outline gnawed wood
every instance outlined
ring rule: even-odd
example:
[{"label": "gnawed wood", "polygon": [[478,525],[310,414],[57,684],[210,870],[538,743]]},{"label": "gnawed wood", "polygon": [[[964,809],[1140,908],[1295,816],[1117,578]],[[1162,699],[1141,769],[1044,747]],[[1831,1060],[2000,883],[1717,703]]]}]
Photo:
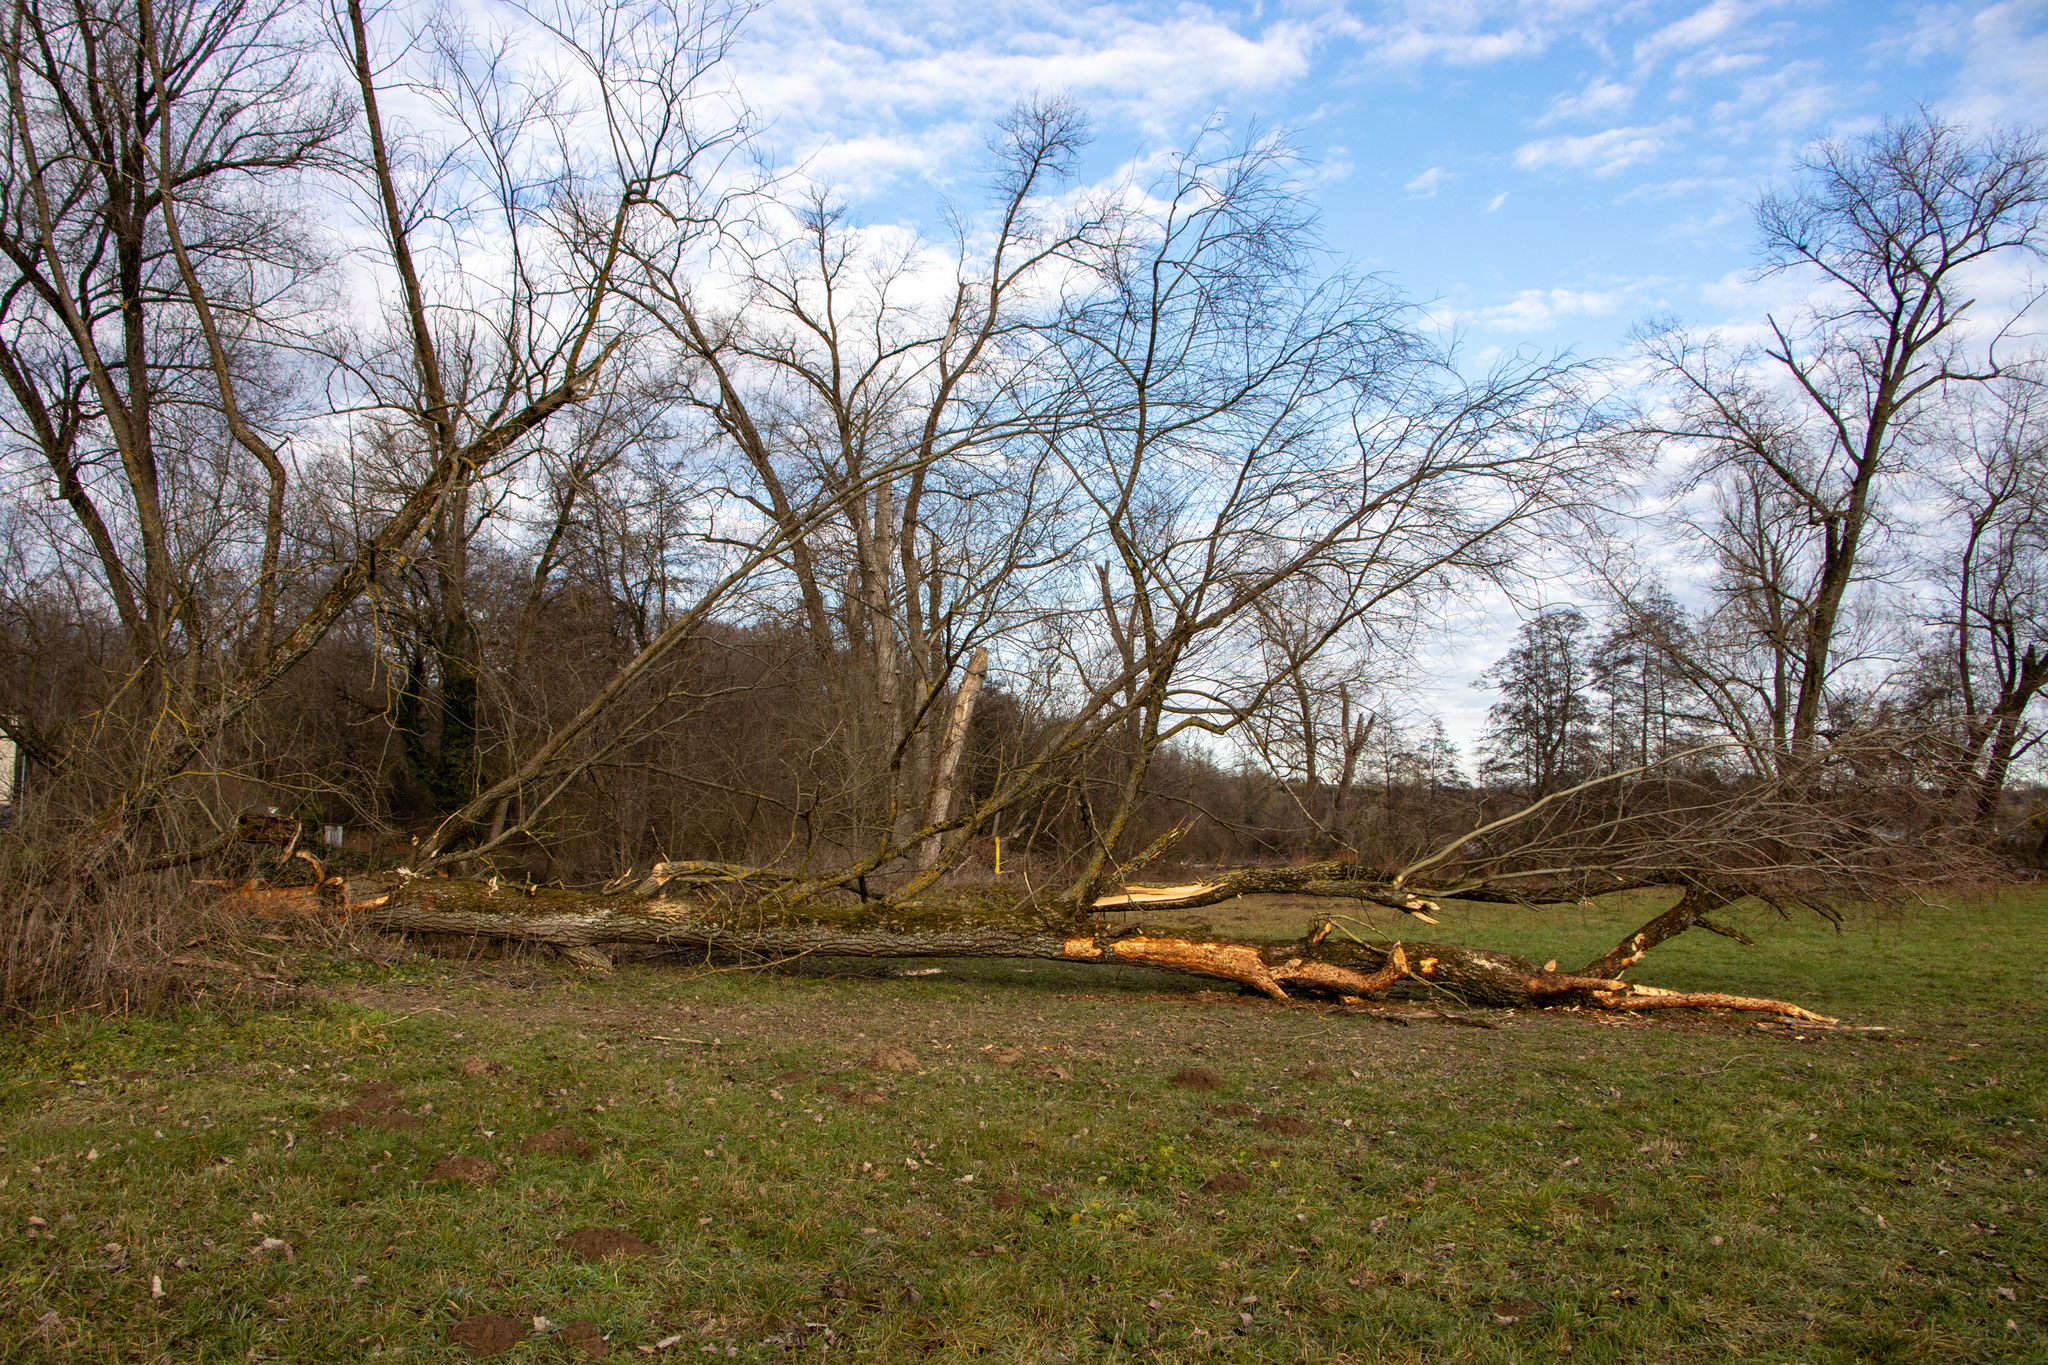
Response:
[{"label": "gnawed wood", "polygon": [[1711,1008],[1770,1013],[1819,1024],[1834,1025],[1841,1021],[1787,1002],[1712,992],[1683,992],[1633,985],[1619,991],[1595,991],[1590,993],[1596,1003],[1606,1008],[1621,1010],[1643,1010],[1665,1008]]},{"label": "gnawed wood", "polygon": [[1354,863],[1336,861],[1285,867],[1259,867],[1234,870],[1208,881],[1168,887],[1130,886],[1094,899],[1095,909],[1110,910],[1141,907],[1162,910],[1199,908],[1248,894],[1289,894],[1350,899],[1401,911],[1429,923],[1437,923],[1430,913],[1442,910],[1439,902],[1422,895],[1388,886],[1381,876]]},{"label": "gnawed wood", "polygon": [[1115,909],[1141,905],[1150,906],[1173,906],[1200,903],[1192,899],[1203,896],[1217,887],[1218,883],[1194,883],[1182,885],[1162,887],[1128,886],[1120,891],[1099,897],[1093,902],[1097,909]]},{"label": "gnawed wood", "polygon": [[1765,1012],[1821,1022],[1826,1018],[1781,1001],[1715,993],[1673,992],[1585,972],[1559,972],[1510,954],[1443,943],[1332,939],[1328,927],[1292,943],[1267,944],[1211,939],[1100,924],[1072,927],[960,922],[940,929],[776,917],[759,906],[744,911],[635,897],[551,893],[547,900],[494,895],[465,883],[415,882],[388,897],[351,903],[365,925],[386,932],[467,935],[550,944],[583,966],[609,966],[608,945],[658,945],[778,960],[812,957],[998,957],[1051,960],[1094,966],[1137,966],[1237,983],[1279,1001],[1305,991],[1358,1001],[1400,996],[1468,1005],[1522,1007],[1566,1005],[1621,1010],[1691,1006]]}]

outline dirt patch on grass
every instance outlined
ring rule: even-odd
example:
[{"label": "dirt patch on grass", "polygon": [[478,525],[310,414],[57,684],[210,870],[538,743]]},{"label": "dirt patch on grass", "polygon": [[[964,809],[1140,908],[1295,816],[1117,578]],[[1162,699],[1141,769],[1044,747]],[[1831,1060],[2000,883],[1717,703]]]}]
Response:
[{"label": "dirt patch on grass", "polygon": [[790,1070],[778,1074],[770,1078],[769,1085],[779,1087],[809,1078],[810,1073],[800,1070]]},{"label": "dirt patch on grass", "polygon": [[353,1106],[346,1106],[323,1112],[314,1119],[313,1126],[317,1131],[326,1132],[353,1125],[362,1115],[362,1111]]},{"label": "dirt patch on grass", "polygon": [[1615,1200],[1610,1196],[1602,1194],[1588,1194],[1579,1200],[1580,1206],[1590,1215],[1597,1218],[1605,1218],[1611,1216],[1615,1207]]},{"label": "dirt patch on grass", "polygon": [[852,1093],[851,1088],[841,1083],[833,1081],[820,1082],[817,1088],[817,1092],[844,1100]]},{"label": "dirt patch on grass", "polygon": [[555,1127],[532,1134],[520,1143],[519,1149],[522,1153],[540,1155],[563,1155],[577,1157],[587,1157],[591,1150],[589,1144],[571,1129],[564,1127]]},{"label": "dirt patch on grass", "polygon": [[874,1106],[886,1103],[888,1098],[883,1092],[873,1089],[857,1089],[848,1091],[841,1096],[844,1103],[857,1106]]},{"label": "dirt patch on grass", "polygon": [[585,1320],[568,1323],[560,1335],[560,1341],[574,1347],[590,1358],[598,1358],[606,1354],[610,1347],[596,1323]]},{"label": "dirt patch on grass", "polygon": [[473,1057],[462,1062],[459,1069],[462,1075],[469,1078],[481,1078],[495,1073],[503,1069],[501,1064],[481,1057]]},{"label": "dirt patch on grass", "polygon": [[317,1131],[328,1132],[351,1126],[390,1130],[422,1128],[425,1121],[419,1116],[402,1110],[398,1088],[392,1081],[364,1081],[357,1086],[357,1097],[354,1102],[322,1113],[316,1117],[313,1125]]},{"label": "dirt patch on grass", "polygon": [[421,1129],[425,1122],[421,1116],[400,1110],[369,1108],[355,1104],[324,1112],[314,1120],[315,1129],[322,1132],[330,1132],[349,1127],[360,1127],[384,1130]]},{"label": "dirt patch on grass", "polygon": [[473,1357],[495,1356],[511,1350],[525,1339],[527,1325],[520,1320],[503,1315],[492,1314],[479,1316],[454,1324],[449,1331],[450,1340],[462,1346]]},{"label": "dirt patch on grass", "polygon": [[1243,1193],[1251,1188],[1252,1183],[1248,1177],[1236,1172],[1222,1172],[1212,1177],[1200,1187],[1200,1192],[1207,1194],[1230,1194]]},{"label": "dirt patch on grass", "polygon": [[432,1181],[446,1180],[474,1184],[484,1184],[497,1180],[501,1173],[495,1164],[484,1158],[473,1156],[455,1156],[438,1162],[427,1171],[425,1179]]},{"label": "dirt patch on grass", "polygon": [[1217,1117],[1229,1118],[1238,1117],[1252,1117],[1256,1112],[1251,1105],[1241,1102],[1231,1102],[1220,1105],[1212,1106],[1210,1112]]},{"label": "dirt patch on grass", "polygon": [[990,1194],[988,1202],[992,1207],[1000,1209],[1010,1209],[1020,1206],[1024,1201],[1022,1197],[1014,1192],[1006,1190],[997,1190]]},{"label": "dirt patch on grass", "polygon": [[876,1048],[868,1059],[867,1064],[870,1069],[891,1073],[902,1073],[918,1070],[918,1063],[914,1054],[901,1047],[884,1045]]},{"label": "dirt patch on grass", "polygon": [[1211,1091],[1222,1087],[1222,1077],[1213,1068],[1190,1066],[1182,1069],[1169,1078],[1168,1083],[1177,1087],[1194,1090]]},{"label": "dirt patch on grass", "polygon": [[601,1227],[581,1229],[557,1238],[557,1245],[583,1260],[598,1261],[620,1256],[641,1257],[657,1255],[659,1250],[627,1229]]},{"label": "dirt patch on grass", "polygon": [[1258,1118],[1254,1126],[1262,1131],[1292,1137],[1308,1136],[1314,1129],[1308,1122],[1291,1116],[1274,1114],[1265,1114]]}]

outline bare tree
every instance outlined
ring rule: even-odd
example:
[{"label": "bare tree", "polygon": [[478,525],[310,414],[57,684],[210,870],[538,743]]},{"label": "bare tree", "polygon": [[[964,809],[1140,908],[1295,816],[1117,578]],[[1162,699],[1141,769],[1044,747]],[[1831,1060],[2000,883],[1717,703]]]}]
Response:
[{"label": "bare tree", "polygon": [[[18,450],[34,453],[71,517],[63,533],[90,553],[91,589],[120,623],[123,645],[93,724],[28,736],[47,768],[76,778],[85,862],[100,865],[182,837],[175,823],[144,834],[187,772],[224,757],[215,746],[430,529],[451,556],[468,491],[523,457],[523,444],[557,412],[586,401],[631,328],[617,280],[621,241],[647,221],[694,222],[701,176],[735,129],[692,124],[693,82],[718,63],[740,11],[652,5],[590,21],[660,52],[633,101],[612,103],[612,161],[593,170],[582,158],[476,179],[410,160],[422,145],[387,125],[372,23],[358,4],[325,17],[294,5],[114,3],[110,6],[14,6],[4,52],[9,96],[0,240],[11,274],[0,300],[0,363]],[[330,561],[285,562],[295,441],[330,441],[349,415],[392,454],[360,534]],[[361,328],[345,317],[340,260],[324,247],[305,206],[348,204],[358,190],[382,248],[355,286],[389,290],[390,315]],[[514,264],[493,280],[461,263],[435,231],[473,220],[435,197],[490,185]],[[501,99],[496,122],[472,122],[462,170],[508,166],[516,144],[527,156],[570,155],[535,124],[507,118]],[[505,88],[507,73],[485,67],[478,89]]]},{"label": "bare tree", "polygon": [[1765,196],[1756,206],[1765,277],[1786,276],[1810,285],[1809,302],[1797,320],[1771,319],[1768,342],[1736,352],[1670,328],[1643,339],[1669,391],[1670,407],[1643,422],[1643,433],[1691,453],[1693,485],[1719,488],[1713,538],[1726,592],[1737,596],[1770,670],[1752,686],[1764,706],[1781,765],[1805,763],[1818,743],[1852,587],[1867,575],[1888,492],[1912,459],[1945,393],[1998,375],[1997,325],[1973,326],[1974,283],[1993,262],[2040,256],[2048,235],[2048,153],[2036,135],[2005,129],[1980,136],[1925,112],[1852,142],[1828,142],[1804,162],[1794,188]]},{"label": "bare tree", "polygon": [[2048,491],[2048,420],[2038,373],[2022,373],[1962,413],[1952,440],[1953,461],[1934,471],[1953,522],[1960,523],[1960,537],[1937,554],[1931,566],[1941,593],[1940,642],[1933,674],[1952,690],[1958,721],[1949,786],[1983,824],[1992,822],[2014,760],[2038,743],[2039,733],[2028,721],[2029,708],[2048,681]]}]

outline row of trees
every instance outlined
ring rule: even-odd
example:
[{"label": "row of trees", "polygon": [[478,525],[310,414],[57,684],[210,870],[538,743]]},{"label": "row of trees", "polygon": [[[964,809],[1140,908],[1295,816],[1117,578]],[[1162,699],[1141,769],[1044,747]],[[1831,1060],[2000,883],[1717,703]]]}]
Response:
[{"label": "row of trees", "polygon": [[[30,759],[35,866],[97,882],[214,857],[263,805],[389,830],[415,873],[461,864],[588,881],[661,860],[685,879],[908,898],[1004,836],[1053,881],[1034,890],[1083,904],[1190,819],[1210,822],[1186,857],[1337,851],[1396,861],[1572,782],[1716,743],[1723,794],[1760,819],[1759,791],[1825,788],[1843,757],[1866,782],[1879,724],[1895,789],[1993,810],[2046,670],[2034,593],[2039,434],[2034,379],[1969,312],[1971,272],[2040,255],[2048,164],[2030,135],[1969,132],[1924,115],[1821,153],[1794,190],[1760,205],[1767,267],[1813,282],[1810,310],[1746,350],[1664,328],[1645,340],[1659,396],[1624,403],[1601,366],[1519,358],[1470,374],[1385,282],[1328,265],[1285,146],[1214,127],[1111,185],[1073,183],[1086,120],[1058,98],[1023,105],[991,132],[981,194],[940,242],[856,222],[821,188],[750,166],[746,108],[721,71],[745,8],[707,0],[482,7],[409,30],[362,7],[233,0],[12,0],[0,169],[0,356],[7,532],[0,568],[0,721]],[[1669,533],[1707,548],[1717,605],[1691,622],[1610,558],[1620,627],[1589,651],[1583,622],[1550,612],[1502,665],[1488,788],[1465,790],[1442,735],[1394,739],[1392,715],[1438,608],[1483,583],[1519,592],[1606,508],[1676,468],[1685,494]],[[1927,503],[1921,479],[1941,487],[1944,644],[1904,682],[1870,683],[1857,596],[1894,571],[1886,530]],[[1624,859],[1644,874],[1739,844],[1727,805],[1691,834],[1671,805]],[[1593,745],[1588,685],[1607,707]]]}]

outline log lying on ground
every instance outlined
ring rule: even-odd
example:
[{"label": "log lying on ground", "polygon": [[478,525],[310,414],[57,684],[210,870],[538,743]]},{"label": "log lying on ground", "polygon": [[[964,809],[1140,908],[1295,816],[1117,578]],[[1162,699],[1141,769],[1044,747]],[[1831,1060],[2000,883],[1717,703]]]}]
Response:
[{"label": "log lying on ground", "polygon": [[[605,966],[610,946],[647,945],[749,956],[768,961],[818,957],[892,958],[967,957],[1053,960],[1095,966],[1139,966],[1238,983],[1281,1001],[1305,991],[1353,1001],[1421,995],[1463,1004],[1514,1007],[1573,1005],[1624,1011],[1694,1005],[1770,1013],[1823,1023],[1825,1018],[1788,1002],[1750,997],[1675,993],[1625,982],[1612,972],[1560,972],[1513,955],[1434,942],[1338,940],[1330,923],[1295,943],[1257,945],[1091,922],[1068,923],[992,915],[900,915],[864,909],[837,923],[816,909],[726,908],[625,896],[487,888],[474,882],[416,882],[383,897],[351,904],[363,924],[384,932],[475,936],[552,945],[584,966]],[[1380,887],[1366,898],[1419,913],[1405,901],[1431,902]],[[1355,882],[1347,895],[1367,889]]]}]

